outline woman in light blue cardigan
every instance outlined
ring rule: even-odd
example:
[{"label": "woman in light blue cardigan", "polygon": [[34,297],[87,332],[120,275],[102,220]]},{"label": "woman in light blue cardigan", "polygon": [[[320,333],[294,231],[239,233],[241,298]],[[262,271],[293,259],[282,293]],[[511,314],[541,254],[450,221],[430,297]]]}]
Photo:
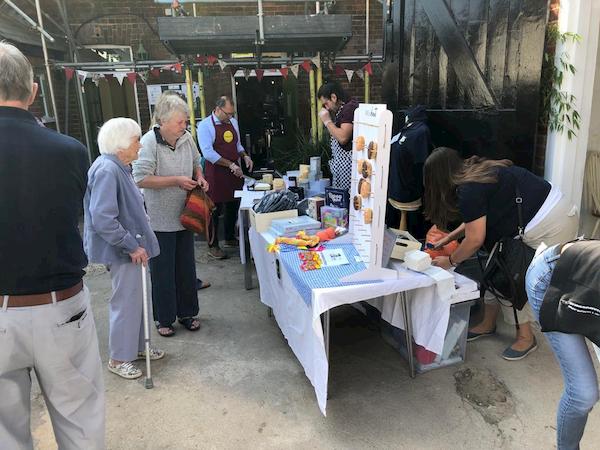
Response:
[{"label": "woman in light blue cardigan", "polygon": [[[138,378],[143,374],[133,361],[145,357],[144,348],[142,275],[141,264],[147,265],[149,259],[159,254],[159,245],[145,212],[144,199],[132,176],[130,165],[139,155],[141,130],[136,121],[126,118],[116,118],[105,122],[98,135],[98,144],[101,155],[89,169],[87,190],[84,199],[85,224],[84,229],[84,247],[90,262],[105,264],[110,272],[112,287],[109,310],[110,322],[109,337],[110,359],[108,365],[108,370],[126,379]],[[161,359],[165,352],[151,347],[151,359]]]}]

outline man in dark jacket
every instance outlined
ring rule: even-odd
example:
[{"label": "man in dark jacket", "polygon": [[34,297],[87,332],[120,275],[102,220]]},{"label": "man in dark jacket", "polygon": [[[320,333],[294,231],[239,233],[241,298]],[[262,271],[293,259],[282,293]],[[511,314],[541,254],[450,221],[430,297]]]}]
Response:
[{"label": "man in dark jacket", "polygon": [[84,146],[76,140],[38,125],[33,115],[27,111],[37,92],[30,63],[16,47],[0,42],[0,172],[0,372],[0,448],[33,448],[30,426],[30,371],[34,370],[45,397],[59,448],[104,449],[104,391],[97,337],[88,292],[82,281],[87,262],[78,228],[78,223],[86,187],[87,153]]}]

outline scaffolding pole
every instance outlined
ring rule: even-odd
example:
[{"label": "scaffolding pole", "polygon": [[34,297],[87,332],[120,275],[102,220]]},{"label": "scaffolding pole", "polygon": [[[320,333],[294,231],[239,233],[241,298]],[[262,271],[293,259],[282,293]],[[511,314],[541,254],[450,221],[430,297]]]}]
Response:
[{"label": "scaffolding pole", "polygon": [[200,104],[200,118],[203,119],[207,116],[206,109],[206,104],[204,84],[204,76],[202,67],[200,67],[198,71],[199,96]]},{"label": "scaffolding pole", "polygon": [[[317,116],[317,129],[318,141],[321,142],[323,137],[323,133],[324,129],[322,121],[318,120],[318,114],[322,107],[321,103],[320,98],[317,98],[317,106],[316,110]],[[319,60],[319,64],[317,67],[317,72],[316,89],[317,93],[322,85],[323,81],[321,62],[320,53],[316,53]]]},{"label": "scaffolding pole", "polygon": [[185,75],[187,90],[187,101],[190,111],[189,117],[191,129],[191,133],[194,139],[196,139],[196,126],[195,113],[193,91],[193,85],[192,74],[190,66],[186,64],[185,71]]},{"label": "scaffolding pole", "polygon": [[313,143],[317,143],[317,118],[316,103],[315,80],[315,75],[314,70],[311,65],[309,73],[310,100],[311,114],[311,135]]}]

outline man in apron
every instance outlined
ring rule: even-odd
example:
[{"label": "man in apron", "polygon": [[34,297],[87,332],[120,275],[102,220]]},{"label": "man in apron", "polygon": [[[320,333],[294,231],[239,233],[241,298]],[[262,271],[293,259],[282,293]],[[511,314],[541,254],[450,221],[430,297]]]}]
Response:
[{"label": "man in apron", "polygon": [[235,227],[239,206],[239,199],[234,198],[234,191],[243,188],[243,174],[238,162],[241,155],[248,170],[252,172],[253,162],[240,143],[238,121],[233,117],[235,109],[230,97],[222,96],[217,101],[214,109],[210,116],[202,120],[198,125],[197,130],[198,140],[202,154],[206,161],[204,175],[210,186],[208,194],[215,204],[216,208],[213,214],[213,231],[210,238],[208,255],[216,259],[225,259],[228,255],[220,248],[218,239],[219,215],[224,214],[224,228],[225,236],[224,247],[237,247],[238,243],[235,234]]}]

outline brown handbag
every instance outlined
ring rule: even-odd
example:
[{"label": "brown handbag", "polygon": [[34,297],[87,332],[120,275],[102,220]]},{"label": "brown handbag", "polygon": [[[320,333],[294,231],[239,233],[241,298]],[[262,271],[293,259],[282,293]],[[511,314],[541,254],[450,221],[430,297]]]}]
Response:
[{"label": "brown handbag", "polygon": [[195,188],[189,191],[184,208],[180,217],[181,224],[188,230],[200,234],[205,233],[208,240],[212,218],[212,213],[216,207],[214,203],[200,186],[196,186]]}]

